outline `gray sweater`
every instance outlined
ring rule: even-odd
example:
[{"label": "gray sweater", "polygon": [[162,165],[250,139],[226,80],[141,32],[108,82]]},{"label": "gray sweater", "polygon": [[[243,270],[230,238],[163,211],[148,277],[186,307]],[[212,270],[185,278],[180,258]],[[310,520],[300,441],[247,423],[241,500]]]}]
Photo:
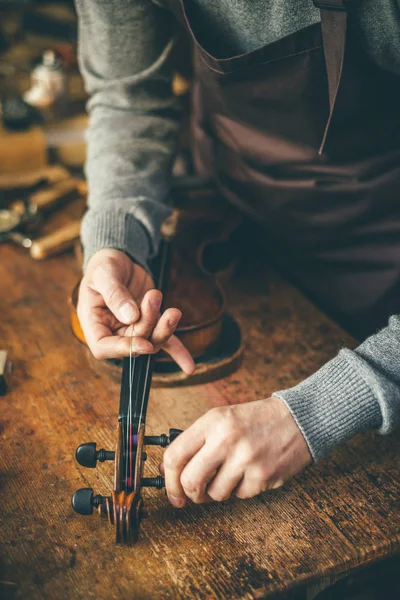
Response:
[{"label": "gray sweater", "polygon": [[[81,69],[90,98],[88,105],[90,120],[86,171],[89,184],[89,207],[82,224],[82,239],[86,262],[97,249],[108,247],[123,250],[145,267],[157,251],[160,225],[169,212],[167,205],[171,167],[175,156],[180,117],[179,101],[171,94],[172,63],[171,52],[174,42],[174,19],[162,7],[162,0],[76,0],[79,19],[79,56]],[[370,338],[355,350],[344,349],[321,369],[296,387],[275,393],[286,403],[304,435],[315,460],[321,459],[336,446],[364,430],[376,429],[383,434],[393,430],[400,421],[400,316],[392,316],[388,327]],[[223,57],[250,51],[319,21],[319,12],[309,0],[193,0],[200,20],[206,23],[210,34],[224,40]],[[400,0],[360,0],[356,10],[367,49],[378,65],[400,74]]]}]

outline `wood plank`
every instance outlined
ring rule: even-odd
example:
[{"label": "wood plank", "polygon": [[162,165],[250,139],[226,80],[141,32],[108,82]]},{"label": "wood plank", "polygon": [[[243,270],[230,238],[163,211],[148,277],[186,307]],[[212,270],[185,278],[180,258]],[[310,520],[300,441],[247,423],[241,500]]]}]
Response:
[{"label": "wood plank", "polygon": [[[226,598],[239,599],[270,598],[280,593],[344,574],[400,550],[399,436],[362,435],[280,489],[247,501],[233,500],[220,505],[190,506],[181,511],[171,508],[163,492],[145,491],[150,517],[143,522],[140,543],[134,548],[116,547],[113,541],[113,531],[104,520],[76,516],[70,507],[70,497],[77,487],[91,485],[97,493],[109,493],[112,481],[112,465],[106,463],[95,470],[82,469],[73,459],[76,445],[92,440],[107,448],[114,447],[119,386],[92,370],[84,348],[71,336],[66,300],[79,274],[72,256],[68,255],[37,265],[20,249],[4,245],[0,247],[0,346],[8,350],[15,366],[9,394],[0,400],[1,527],[0,531],[1,557],[0,580],[11,582],[0,587],[4,597],[37,599],[104,598],[155,599]],[[148,433],[163,433],[170,427],[186,427],[212,406],[255,400],[300,381],[334,355],[342,344],[354,342],[292,288],[261,265],[236,277],[227,291],[231,310],[240,321],[247,345],[242,369],[222,381],[195,387],[152,390],[149,408]],[[151,447],[145,473],[155,475],[162,451]]]}]

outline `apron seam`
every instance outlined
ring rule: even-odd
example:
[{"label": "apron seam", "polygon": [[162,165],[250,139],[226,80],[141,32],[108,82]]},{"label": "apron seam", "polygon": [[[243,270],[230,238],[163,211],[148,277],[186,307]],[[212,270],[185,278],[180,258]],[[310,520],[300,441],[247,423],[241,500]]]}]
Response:
[{"label": "apron seam", "polygon": [[[262,62],[257,62],[252,65],[246,65],[242,68],[250,67],[256,67],[274,63],[290,58],[302,55],[303,54],[309,53],[324,47],[321,43],[320,45],[311,47],[311,48],[287,55]],[[200,47],[200,57],[203,63],[211,70],[215,73],[222,75],[228,75],[235,71],[229,71],[225,72],[211,66],[207,61],[203,55],[202,49]]]}]

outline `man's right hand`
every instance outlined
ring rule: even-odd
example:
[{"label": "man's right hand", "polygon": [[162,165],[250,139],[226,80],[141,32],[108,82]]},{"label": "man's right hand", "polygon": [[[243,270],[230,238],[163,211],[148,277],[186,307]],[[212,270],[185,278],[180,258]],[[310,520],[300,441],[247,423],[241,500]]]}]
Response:
[{"label": "man's right hand", "polygon": [[177,308],[169,308],[161,316],[160,309],[163,294],[154,288],[154,283],[147,271],[133,261],[123,252],[112,249],[102,249],[95,253],[90,259],[80,286],[78,306],[77,310],[80,323],[89,347],[95,357],[99,359],[120,358],[130,355],[131,342],[130,338],[133,332],[132,351],[134,355],[155,353],[161,348],[168,352],[185,373],[192,374],[195,369],[194,361],[187,350],[174,334],[182,314]]}]

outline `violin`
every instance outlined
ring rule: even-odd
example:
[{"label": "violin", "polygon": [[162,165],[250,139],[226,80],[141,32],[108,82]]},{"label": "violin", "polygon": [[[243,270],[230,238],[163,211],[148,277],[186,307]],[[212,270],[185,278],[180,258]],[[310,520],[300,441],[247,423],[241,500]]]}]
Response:
[{"label": "violin", "polygon": [[[172,428],[168,435],[152,436],[145,436],[145,424],[154,363],[154,355],[132,357],[132,350],[129,357],[123,359],[122,379],[121,384],[116,447],[116,451],[97,450],[94,442],[82,444],[76,449],[76,460],[82,467],[95,468],[98,461],[114,460],[115,465],[114,476],[114,487],[110,496],[95,495],[92,488],[81,488],[72,495],[72,508],[81,515],[91,515],[96,508],[100,516],[105,516],[114,527],[116,543],[132,544],[138,540],[140,523],[145,513],[141,491],[143,487],[155,487],[159,489],[164,488],[164,480],[162,476],[143,478],[144,463],[146,459],[145,446],[150,445],[168,446],[182,431]],[[168,251],[167,242],[164,241],[158,287],[162,291]]]},{"label": "violin", "polygon": [[[163,225],[161,251],[152,271],[157,274],[157,288],[163,292],[165,305],[179,307],[184,315],[177,334],[195,358],[204,356],[217,342],[221,334],[225,309],[225,298],[221,283],[214,273],[227,275],[232,269],[231,258],[225,247],[231,233],[239,222],[237,217],[222,218],[220,213],[213,215],[212,204],[206,209],[208,238],[204,236],[204,221],[198,217],[200,213],[204,216],[204,186],[197,190],[202,198],[198,204],[192,200],[190,212],[177,208]],[[76,451],[76,460],[82,467],[95,468],[98,462],[113,460],[115,465],[113,490],[109,496],[95,495],[91,488],[78,489],[72,496],[72,508],[81,515],[91,515],[94,510],[114,527],[116,543],[134,544],[138,539],[141,520],[146,513],[141,490],[146,487],[164,488],[163,476],[144,477],[144,466],[146,459],[146,446],[168,446],[182,431],[178,429],[170,429],[168,434],[146,436],[146,418],[150,391],[155,367],[159,365],[168,371],[169,357],[163,353],[133,357],[132,353],[122,361],[122,370],[116,446],[115,451],[102,449],[97,450],[95,442],[81,444]],[[74,307],[77,297],[72,302],[72,328],[79,340],[85,341]],[[181,180],[181,188],[187,194],[188,183]],[[179,207],[179,193],[176,192],[176,202]],[[193,181],[189,179],[190,188],[193,192]],[[241,356],[240,345],[235,354]],[[191,383],[191,377],[183,376]],[[234,368],[241,362],[235,361]],[[202,223],[200,227],[192,225]]]}]

